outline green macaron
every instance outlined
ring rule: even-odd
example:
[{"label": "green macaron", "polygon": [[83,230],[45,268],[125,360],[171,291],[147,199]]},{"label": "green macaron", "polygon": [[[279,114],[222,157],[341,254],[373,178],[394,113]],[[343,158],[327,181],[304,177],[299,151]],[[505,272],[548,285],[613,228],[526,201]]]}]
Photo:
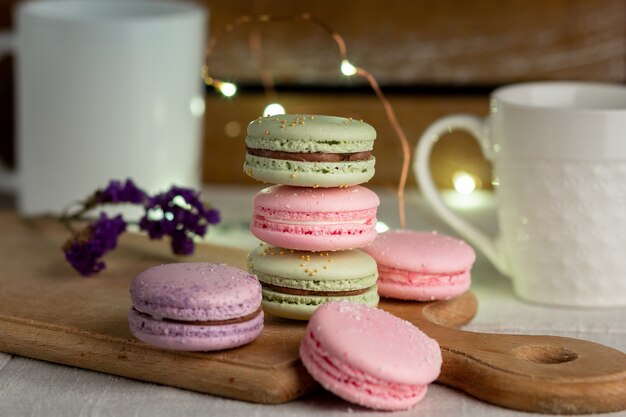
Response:
[{"label": "green macaron", "polygon": [[373,258],[359,250],[352,250],[336,252],[316,252],[296,251],[263,244],[248,254],[248,270],[257,276],[262,286],[263,302],[263,310],[270,315],[299,320],[308,320],[318,306],[330,301],[346,300],[376,306],[379,300],[376,283],[378,278],[377,265]]},{"label": "green macaron", "polygon": [[309,187],[334,187],[355,185],[366,182],[375,174],[375,159],[372,153],[376,132],[374,128],[365,122],[341,117],[317,115],[279,115],[259,118],[253,121],[248,126],[246,139],[247,151],[244,167],[244,172],[255,179],[270,183]]}]

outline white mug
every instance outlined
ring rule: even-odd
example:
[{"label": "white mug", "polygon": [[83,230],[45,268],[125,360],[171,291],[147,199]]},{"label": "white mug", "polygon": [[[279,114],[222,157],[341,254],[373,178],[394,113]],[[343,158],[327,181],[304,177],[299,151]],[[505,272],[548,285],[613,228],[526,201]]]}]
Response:
[{"label": "white mug", "polygon": [[195,187],[199,186],[202,125],[204,108],[203,87],[200,76],[207,31],[207,13],[204,8],[187,2],[155,0],[112,1],[102,0],[48,0],[21,3],[15,11],[17,33],[0,35],[0,54],[14,51],[16,56],[17,96],[17,177],[18,209],[22,215],[58,213],[69,203],[86,196],[112,179],[132,178],[140,186],[151,192],[162,190],[173,184]]},{"label": "white mug", "polygon": [[[570,306],[613,306],[626,305],[626,86],[576,82],[533,82],[499,88],[492,94],[490,116],[485,119],[469,115],[454,115],[442,118],[429,127],[422,136],[416,150],[414,168],[422,193],[446,222],[485,254],[498,270],[512,278],[514,290],[522,299],[546,304]],[[477,139],[485,156],[492,162],[499,184],[496,189],[500,235],[493,239],[456,215],[441,201],[429,172],[429,157],[433,146],[441,135],[454,130],[465,130]]]}]

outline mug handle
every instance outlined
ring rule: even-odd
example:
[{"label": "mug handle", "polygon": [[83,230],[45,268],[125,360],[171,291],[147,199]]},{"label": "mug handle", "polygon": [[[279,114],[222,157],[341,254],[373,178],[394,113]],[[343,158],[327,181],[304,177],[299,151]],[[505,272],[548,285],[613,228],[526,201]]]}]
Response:
[{"label": "mug handle", "polygon": [[440,197],[430,173],[429,161],[432,149],[442,135],[457,130],[465,131],[472,135],[478,142],[484,155],[488,160],[492,160],[493,155],[489,133],[489,120],[470,115],[459,114],[443,117],[432,124],[422,135],[416,148],[413,166],[414,173],[424,197],[431,205],[439,216],[458,233],[483,252],[488,259],[502,274],[507,275],[507,266],[502,251],[499,237],[493,238],[460,217],[447,207]]},{"label": "mug handle", "polygon": [[[8,171],[0,161],[0,191],[15,191],[17,188],[17,175],[13,172]],[[10,32],[0,32],[0,59],[4,56],[15,52],[16,48],[16,38],[14,33]]]}]

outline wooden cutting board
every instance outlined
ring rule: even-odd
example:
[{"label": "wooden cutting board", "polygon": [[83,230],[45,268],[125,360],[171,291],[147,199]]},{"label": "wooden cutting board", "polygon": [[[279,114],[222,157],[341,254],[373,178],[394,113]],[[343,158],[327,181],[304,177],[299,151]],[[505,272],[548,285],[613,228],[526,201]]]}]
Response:
[{"label": "wooden cutting board", "polygon": [[[298,356],[299,341],[304,331],[304,323],[267,317],[265,331],[255,342],[238,349],[212,353],[186,353],[161,350],[139,342],[129,333],[126,316],[130,305],[128,289],[131,280],[138,272],[150,266],[179,260],[169,254],[166,242],[149,241],[143,236],[127,235],[122,238],[119,248],[106,257],[107,269],[95,277],[82,279],[65,262],[60,247],[68,234],[53,220],[20,220],[12,213],[0,213],[0,257],[0,351],[252,402],[281,403],[297,398],[318,387],[300,364]],[[553,413],[585,413],[626,409],[626,354],[594,343],[559,337],[495,335],[465,332],[451,328],[467,323],[475,314],[478,302],[470,292],[456,299],[444,302],[422,303],[382,301],[381,307],[412,322],[440,342],[444,359],[440,382],[463,390],[477,397],[496,404],[517,409]],[[246,252],[217,246],[201,245],[191,260],[218,262],[244,267]]]}]

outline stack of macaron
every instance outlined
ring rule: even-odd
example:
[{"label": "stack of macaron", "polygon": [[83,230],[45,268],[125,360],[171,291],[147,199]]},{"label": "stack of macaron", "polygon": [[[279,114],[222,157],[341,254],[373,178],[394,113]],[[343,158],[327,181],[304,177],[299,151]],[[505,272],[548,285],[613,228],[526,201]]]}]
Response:
[{"label": "stack of macaron", "polygon": [[361,121],[333,116],[280,115],[260,118],[249,123],[246,140],[247,154],[243,170],[250,176],[261,181],[277,184],[261,190],[254,198],[254,216],[251,226],[252,233],[264,242],[248,255],[248,269],[258,277],[262,287],[264,309],[269,314],[280,317],[303,320],[308,320],[318,306],[328,302],[345,300],[375,306],[379,300],[376,283],[378,275],[376,262],[368,255],[357,249],[369,245],[376,237],[376,214],[380,199],[373,191],[358,185],[369,180],[374,174],[375,158],[371,155],[376,133],[371,126]]}]

